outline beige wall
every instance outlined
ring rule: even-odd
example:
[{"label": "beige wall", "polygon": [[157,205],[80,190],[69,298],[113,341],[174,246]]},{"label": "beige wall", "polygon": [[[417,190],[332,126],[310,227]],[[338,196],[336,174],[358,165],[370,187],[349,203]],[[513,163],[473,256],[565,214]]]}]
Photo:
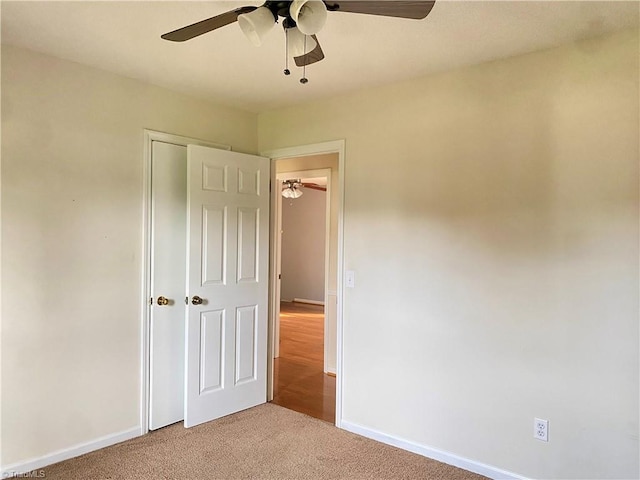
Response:
[{"label": "beige wall", "polygon": [[[345,268],[356,270],[356,288],[344,290],[344,420],[398,438],[535,478],[638,478],[639,472],[638,416],[639,364],[638,274],[639,52],[638,31],[626,31],[612,36],[259,115],[260,151],[345,138]],[[546,444],[533,439],[533,416],[550,419],[550,441]]]},{"label": "beige wall", "polygon": [[211,104],[91,68],[2,45],[2,391],[2,465],[20,462],[140,426],[140,351],[142,247],[143,128],[147,128],[229,144],[236,150],[251,153],[257,152],[257,115]]}]

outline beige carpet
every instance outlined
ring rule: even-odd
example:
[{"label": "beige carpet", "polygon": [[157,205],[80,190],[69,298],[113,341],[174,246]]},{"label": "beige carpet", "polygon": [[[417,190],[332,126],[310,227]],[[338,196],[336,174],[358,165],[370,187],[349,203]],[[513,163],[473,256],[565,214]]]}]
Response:
[{"label": "beige carpet", "polygon": [[44,468],[46,479],[66,479],[300,479],[483,479],[484,477],[346,432],[324,422],[272,404],[266,404],[189,429],[183,428],[182,424],[176,424],[135,439]]}]

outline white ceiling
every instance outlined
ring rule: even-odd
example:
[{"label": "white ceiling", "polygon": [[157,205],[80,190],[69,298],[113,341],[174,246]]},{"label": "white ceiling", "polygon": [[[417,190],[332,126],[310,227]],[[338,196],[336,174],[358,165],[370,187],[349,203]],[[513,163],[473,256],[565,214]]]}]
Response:
[{"label": "white ceiling", "polygon": [[246,39],[235,23],[181,44],[160,39],[161,34],[244,5],[261,5],[263,1],[96,1],[2,1],[1,5],[2,42],[27,48],[138,79],[201,98],[258,112],[351,91],[537,50],[625,28],[638,27],[640,3],[612,1],[461,1],[439,0],[426,20],[410,20],[344,13],[329,12],[327,23],[319,35],[326,59],[307,68],[308,85],[300,85],[301,70],[293,65],[291,77],[284,77],[284,34],[279,26],[270,32],[262,47],[256,48]]}]

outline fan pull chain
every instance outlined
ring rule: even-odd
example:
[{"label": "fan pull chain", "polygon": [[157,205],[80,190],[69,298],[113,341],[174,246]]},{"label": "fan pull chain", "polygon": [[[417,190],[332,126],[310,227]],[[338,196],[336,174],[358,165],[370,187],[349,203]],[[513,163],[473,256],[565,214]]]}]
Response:
[{"label": "fan pull chain", "polygon": [[308,83],[308,79],[306,77],[306,71],[307,59],[305,58],[307,54],[306,50],[307,42],[307,35],[304,36],[304,41],[303,46],[304,50],[303,50],[305,57],[302,58],[304,58],[303,71],[303,75],[300,81],[301,84],[305,84]]},{"label": "fan pull chain", "polygon": [[290,71],[288,67],[288,51],[289,53],[288,45],[289,29],[285,28],[285,64],[284,75],[290,75]]}]

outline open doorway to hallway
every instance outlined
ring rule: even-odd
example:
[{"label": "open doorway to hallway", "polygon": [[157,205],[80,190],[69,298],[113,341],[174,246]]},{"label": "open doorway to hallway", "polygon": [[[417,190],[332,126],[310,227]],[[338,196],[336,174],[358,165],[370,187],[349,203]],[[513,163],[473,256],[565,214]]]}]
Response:
[{"label": "open doorway to hallway", "polygon": [[333,181],[337,184],[338,170],[337,153],[277,160],[275,164],[277,192],[283,192],[272,205],[275,215],[275,257],[274,268],[277,273],[272,301],[274,305],[273,382],[273,402],[332,423],[336,422],[336,353],[337,345],[336,330],[337,308],[337,217],[338,191],[331,188]]}]

